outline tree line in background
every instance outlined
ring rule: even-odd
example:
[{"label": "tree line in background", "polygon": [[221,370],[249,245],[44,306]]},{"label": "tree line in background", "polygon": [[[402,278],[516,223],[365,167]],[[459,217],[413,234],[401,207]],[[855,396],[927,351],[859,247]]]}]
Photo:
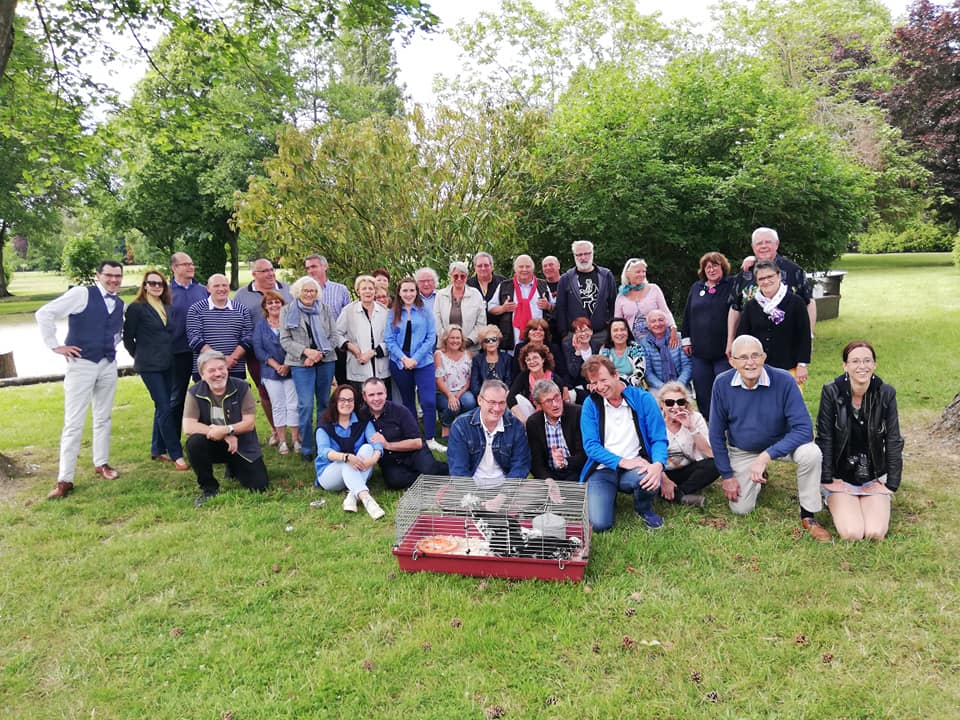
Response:
[{"label": "tree line in background", "polygon": [[153,18],[164,30],[132,99],[95,124],[90,121],[90,84],[74,82],[41,50],[51,39],[17,18],[15,42],[0,88],[0,107],[7,117],[0,131],[0,246],[6,266],[74,270],[78,259],[105,253],[138,262],[161,262],[173,251],[186,248],[198,262],[200,278],[241,262],[265,254],[296,273],[308,253],[326,254],[332,276],[347,279],[381,265],[400,275],[428,263],[443,273],[448,262],[488,249],[504,269],[516,253],[557,254],[567,264],[572,239],[594,240],[598,263],[617,268],[627,256],[645,256],[654,278],[677,303],[703,252],[714,249],[741,258],[753,226],[776,226],[790,255],[809,268],[823,268],[851,247],[870,252],[950,249],[960,220],[960,0],[949,6],[917,0],[902,27],[893,27],[887,8],[873,0],[724,0],[713,6],[714,28],[708,35],[640,13],[632,0],[557,0],[555,13],[544,13],[525,0],[503,0],[501,10],[450,30],[466,56],[464,73],[440,82],[436,108],[407,107],[397,83],[392,37],[438,28],[427,5],[376,0],[328,5],[329,14],[267,2],[271,13],[293,12],[280,24],[240,0],[216,19],[187,4],[176,17],[136,0],[143,24]]}]

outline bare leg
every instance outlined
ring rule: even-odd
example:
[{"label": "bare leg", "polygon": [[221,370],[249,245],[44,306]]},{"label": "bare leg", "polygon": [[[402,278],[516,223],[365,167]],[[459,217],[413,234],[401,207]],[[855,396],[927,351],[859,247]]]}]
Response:
[{"label": "bare leg", "polygon": [[864,534],[865,538],[879,541],[883,539],[888,532],[891,507],[891,495],[869,495],[860,497],[860,502],[864,525]]},{"label": "bare leg", "polygon": [[864,519],[859,496],[855,496],[844,493],[832,493],[827,500],[834,524],[841,538],[850,541],[857,541],[864,539]]}]

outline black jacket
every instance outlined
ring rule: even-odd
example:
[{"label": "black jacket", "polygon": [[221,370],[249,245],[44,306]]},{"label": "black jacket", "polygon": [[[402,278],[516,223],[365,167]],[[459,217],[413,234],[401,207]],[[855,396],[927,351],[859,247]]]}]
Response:
[{"label": "black jacket", "polygon": [[574,482],[579,482],[580,474],[587,460],[587,456],[583,446],[580,428],[581,406],[564,403],[561,419],[561,428],[570,454],[567,467],[562,469],[553,469],[550,465],[550,449],[547,444],[544,413],[540,411],[533,413],[528,419],[526,425],[527,437],[531,452],[531,473],[533,477],[543,479],[549,478]]},{"label": "black jacket", "polygon": [[[866,416],[868,452],[876,475],[887,475],[886,486],[894,492],[901,483],[903,438],[900,433],[895,389],[874,376],[863,398],[862,409]],[[846,458],[851,431],[851,393],[849,381],[844,375],[823,386],[817,420],[817,433],[816,442],[822,453],[822,483],[830,483],[836,477],[841,464]]]},{"label": "black jacket", "polygon": [[123,344],[134,360],[134,369],[138,372],[162,372],[171,368],[173,357],[173,329],[170,320],[171,307],[166,308],[168,321],[165,325],[156,310],[146,302],[133,302],[127,306],[123,329]]}]

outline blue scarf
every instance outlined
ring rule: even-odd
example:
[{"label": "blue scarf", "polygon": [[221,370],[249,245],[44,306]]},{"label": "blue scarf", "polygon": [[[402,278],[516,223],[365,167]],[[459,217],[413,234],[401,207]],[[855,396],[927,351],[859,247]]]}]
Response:
[{"label": "blue scarf", "polygon": [[644,282],[635,285],[625,284],[620,286],[619,294],[625,296],[630,292],[635,290],[638,291],[642,290],[646,287],[648,283]]},{"label": "blue scarf", "polygon": [[661,361],[662,374],[660,379],[664,381],[671,381],[677,379],[678,373],[672,357],[672,353],[669,346],[670,336],[670,332],[664,334],[663,339],[657,339],[652,333],[648,333],[648,337],[657,349],[659,353]]},{"label": "blue scarf", "polygon": [[329,354],[333,350],[328,337],[320,322],[319,300],[314,302],[312,306],[305,306],[299,299],[295,302],[290,304],[286,317],[286,326],[289,330],[297,327],[301,324],[300,312],[307,316],[309,330],[314,342],[319,350],[325,355]]}]

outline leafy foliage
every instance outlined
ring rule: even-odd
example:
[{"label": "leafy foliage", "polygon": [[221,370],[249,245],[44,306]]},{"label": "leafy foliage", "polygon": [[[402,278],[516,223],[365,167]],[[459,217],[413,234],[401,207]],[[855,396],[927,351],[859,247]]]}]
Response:
[{"label": "leafy foliage", "polygon": [[960,3],[954,3],[953,10],[925,0],[917,0],[910,10],[907,24],[894,32],[893,45],[899,57],[892,70],[897,83],[886,95],[884,99],[892,123],[901,129],[905,138],[916,143],[924,150],[924,161],[945,194],[942,205],[943,211],[956,222],[960,222],[960,102]]},{"label": "leafy foliage", "polygon": [[281,135],[278,155],[265,162],[266,177],[252,177],[249,191],[238,196],[237,225],[245,232],[266,238],[273,255],[288,267],[300,267],[306,254],[323,252],[339,277],[351,277],[385,264],[393,271],[408,272],[425,263],[444,270],[452,258],[466,259],[481,246],[508,256],[518,249],[512,200],[519,191],[518,178],[530,141],[539,126],[539,115],[511,110],[466,112],[446,108],[429,120],[417,110],[409,119],[374,117],[351,123],[335,120],[311,130],[286,129]]},{"label": "leafy foliage", "polygon": [[97,267],[102,258],[102,252],[98,243],[88,235],[78,235],[67,242],[63,250],[62,265],[63,272],[74,282],[78,284],[92,284]]}]

